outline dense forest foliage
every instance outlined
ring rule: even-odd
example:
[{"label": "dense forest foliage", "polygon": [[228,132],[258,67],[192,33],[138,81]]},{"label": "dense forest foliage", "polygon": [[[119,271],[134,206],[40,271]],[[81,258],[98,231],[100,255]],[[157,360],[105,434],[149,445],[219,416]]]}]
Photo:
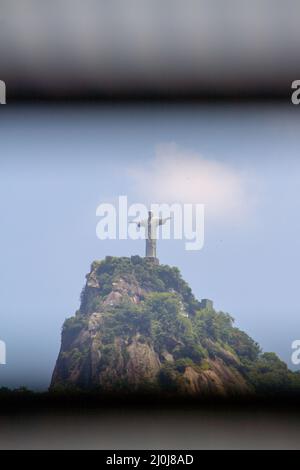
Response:
[{"label": "dense forest foliage", "polygon": [[139,334],[139,341],[153,344],[157,353],[162,356],[167,349],[174,359],[171,363],[165,361],[160,372],[160,378],[162,386],[171,387],[179,380],[180,374],[186,366],[191,365],[197,370],[209,369],[209,359],[221,358],[228,367],[235,367],[247,380],[256,392],[271,393],[275,391],[300,391],[300,374],[290,372],[286,365],[273,353],[263,353],[257,343],[244,332],[234,326],[234,320],[228,313],[217,312],[213,309],[203,309],[188,285],[182,278],[177,268],[156,264],[138,256],[128,258],[107,257],[102,262],[94,262],[91,272],[95,272],[100,287],[92,292],[84,288],[81,298],[81,307],[76,316],[65,322],[64,330],[72,336],[84,326],[88,314],[100,310],[104,300],[120,277],[125,279],[129,286],[138,284],[143,292],[139,303],[133,304],[129,298],[116,305],[105,307],[105,326],[102,337],[103,348],[107,354],[113,354],[115,337],[129,338]]}]

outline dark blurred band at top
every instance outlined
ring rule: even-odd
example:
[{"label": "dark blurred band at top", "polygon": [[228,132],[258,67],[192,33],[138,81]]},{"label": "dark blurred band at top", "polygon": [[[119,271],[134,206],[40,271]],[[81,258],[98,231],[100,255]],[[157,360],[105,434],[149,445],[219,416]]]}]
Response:
[{"label": "dark blurred band at top", "polygon": [[148,98],[199,98],[203,99],[238,98],[289,98],[291,94],[291,82],[300,78],[300,30],[299,26],[300,4],[298,0],[184,0],[109,0],[53,0],[49,1],[31,0],[0,0],[0,80],[5,80],[7,87],[7,101],[56,99],[60,100],[83,99],[81,100]]}]

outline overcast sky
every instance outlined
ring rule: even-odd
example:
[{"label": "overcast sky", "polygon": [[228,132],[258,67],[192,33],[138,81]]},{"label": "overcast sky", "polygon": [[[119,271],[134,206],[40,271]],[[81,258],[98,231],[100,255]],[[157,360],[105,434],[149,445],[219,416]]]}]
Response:
[{"label": "overcast sky", "polygon": [[99,241],[96,236],[96,208],[102,202],[113,202],[120,195],[128,195],[129,202],[186,202],[197,202],[206,204],[204,248],[200,251],[185,251],[183,241],[159,241],[158,255],[162,263],[178,266],[197,297],[213,299],[216,309],[228,312],[234,316],[237,325],[259,342],[264,350],[274,351],[290,364],[291,342],[300,337],[299,267],[300,263],[300,210],[299,110],[291,106],[278,106],[172,107],[165,106],[160,108],[122,108],[115,107],[38,110],[6,108],[6,113],[1,115],[0,198],[1,227],[0,236],[0,276],[1,294],[0,317],[0,338],[7,342],[7,366],[0,366],[0,385],[37,387],[44,388],[48,386],[60,344],[60,332],[64,319],[74,314],[79,305],[79,297],[92,261],[109,255],[126,256],[144,253],[144,241]]}]

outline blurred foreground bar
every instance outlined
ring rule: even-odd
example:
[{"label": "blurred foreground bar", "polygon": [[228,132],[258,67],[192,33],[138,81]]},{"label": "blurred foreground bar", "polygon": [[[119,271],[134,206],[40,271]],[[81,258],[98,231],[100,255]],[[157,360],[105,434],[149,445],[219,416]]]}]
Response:
[{"label": "blurred foreground bar", "polygon": [[266,98],[289,97],[291,82],[300,78],[300,63],[297,59],[300,48],[300,31],[299,26],[300,4],[295,0],[255,0],[251,2],[232,0],[226,2],[214,0],[191,0],[187,2],[175,0],[162,2],[155,0],[112,0],[108,2],[96,0],[54,0],[48,3],[35,0],[0,0],[0,79],[7,83],[8,102],[23,98],[31,100],[48,99],[147,98],[188,98],[192,97],[209,98]]}]

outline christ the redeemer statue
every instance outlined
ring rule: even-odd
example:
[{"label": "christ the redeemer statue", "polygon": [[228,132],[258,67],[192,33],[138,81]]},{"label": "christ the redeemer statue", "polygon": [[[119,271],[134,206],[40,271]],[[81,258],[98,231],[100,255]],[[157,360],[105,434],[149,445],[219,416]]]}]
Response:
[{"label": "christ the redeemer statue", "polygon": [[156,251],[157,237],[156,238],[157,232],[157,227],[164,224],[168,220],[172,217],[160,218],[162,217],[154,217],[152,212],[150,210],[148,213],[148,218],[144,220],[138,222],[134,221],[131,223],[136,223],[138,227],[145,227],[146,233],[146,252],[145,254],[146,258],[150,258],[157,261]]}]

